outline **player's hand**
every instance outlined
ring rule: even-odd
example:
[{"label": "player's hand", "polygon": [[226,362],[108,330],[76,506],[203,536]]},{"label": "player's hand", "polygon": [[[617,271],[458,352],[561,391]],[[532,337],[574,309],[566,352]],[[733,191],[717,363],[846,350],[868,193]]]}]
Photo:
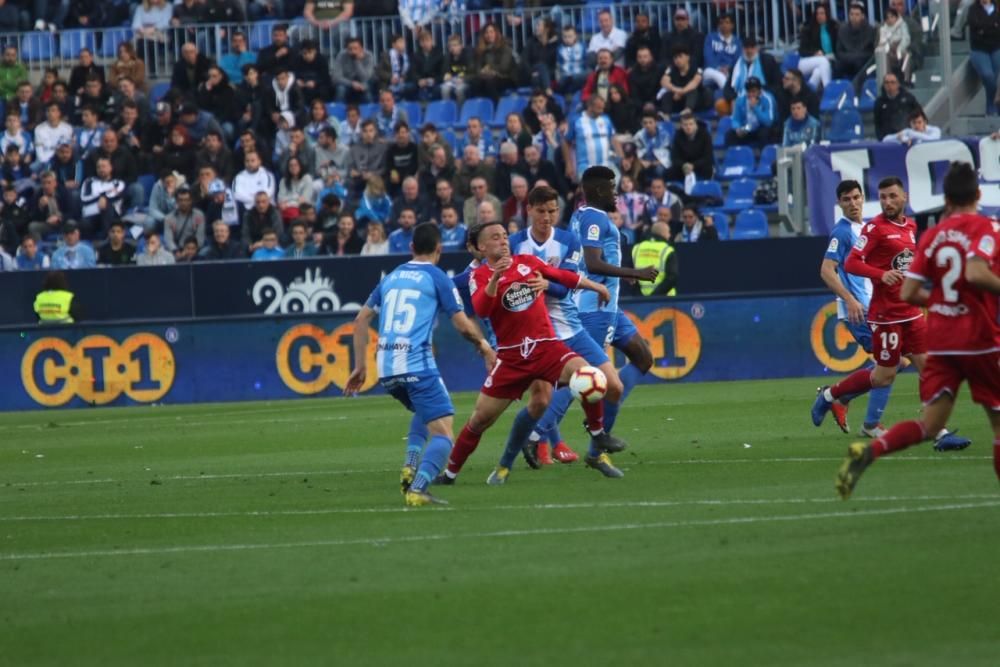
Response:
[{"label": "player's hand", "polygon": [[498,260],[493,267],[494,272],[492,277],[498,278],[512,266],[513,261],[508,255]]},{"label": "player's hand", "polygon": [[493,367],[496,361],[496,353],[485,339],[480,343],[480,347],[479,351],[483,358],[486,366],[487,371],[490,371]]},{"label": "player's hand", "polygon": [[356,396],[360,391],[365,382],[367,373],[365,367],[356,367],[351,373],[344,390],[345,395],[350,396]]},{"label": "player's hand", "polygon": [[546,291],[550,285],[549,281],[542,276],[539,272],[535,272],[527,282],[528,286],[536,293],[541,293]]},{"label": "player's hand", "polygon": [[646,281],[650,282],[655,281],[659,273],[658,269],[652,266],[650,266],[638,270],[639,274],[636,278],[641,281]]},{"label": "player's hand", "polygon": [[604,284],[596,283],[594,291],[597,293],[598,297],[599,306],[602,307],[610,302],[611,298],[610,292]]},{"label": "player's hand", "polygon": [[895,269],[884,272],[881,278],[881,282],[886,285],[892,286],[902,282],[904,277],[902,272]]},{"label": "player's hand", "polygon": [[860,302],[855,299],[851,299],[847,304],[848,321],[853,324],[859,324],[863,322],[865,317],[865,312],[863,307]]}]

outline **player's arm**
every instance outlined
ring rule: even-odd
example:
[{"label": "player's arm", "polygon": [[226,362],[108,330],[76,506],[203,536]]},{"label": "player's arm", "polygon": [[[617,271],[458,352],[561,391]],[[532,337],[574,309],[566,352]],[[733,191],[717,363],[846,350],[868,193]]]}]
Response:
[{"label": "player's arm", "polygon": [[981,257],[974,255],[967,259],[964,276],[967,282],[980,289],[996,294],[1000,294],[1000,277],[993,273],[988,262]]},{"label": "player's arm", "polygon": [[596,292],[599,296],[599,301],[602,305],[610,301],[610,294],[607,288],[602,284],[592,281],[577,273],[554,267],[545,264],[539,260],[537,269],[542,276],[552,281],[571,289],[582,289]]},{"label": "player's arm", "polygon": [[479,318],[487,318],[494,308],[498,290],[499,281],[503,274],[513,263],[510,257],[505,257],[500,259],[494,267],[491,275],[485,286],[479,287],[474,274],[470,279],[470,292],[474,311]]},{"label": "player's arm", "polygon": [[865,316],[864,309],[862,305],[841,282],[837,269],[839,265],[837,261],[829,258],[824,258],[821,265],[820,276],[829,289],[837,296],[843,300],[847,308],[849,322],[856,324],[862,322]]},{"label": "player's arm", "polygon": [[920,276],[915,276],[911,274],[907,274],[902,284],[900,294],[901,298],[908,303],[918,306],[922,306],[926,304],[930,297],[930,292],[926,287],[925,279]]},{"label": "player's arm", "polygon": [[659,273],[657,269],[652,266],[640,269],[621,267],[610,264],[603,259],[603,253],[601,247],[589,246],[583,248],[584,259],[588,272],[592,274],[646,281],[655,281]]},{"label": "player's arm", "polygon": [[344,391],[346,395],[351,396],[356,395],[364,384],[367,376],[367,353],[369,325],[376,315],[376,311],[366,303],[358,313],[354,321],[353,343],[355,366],[350,375]]},{"label": "player's arm", "polygon": [[867,263],[856,245],[848,256],[844,264],[845,270],[851,274],[860,276],[889,285],[895,285],[903,280],[903,275],[901,271],[895,269],[889,270],[883,270],[872,266]]},{"label": "player's arm", "polygon": [[452,315],[451,320],[454,327],[463,337],[474,345],[479,353],[484,359],[488,367],[492,367],[496,358],[495,352],[483,335],[477,324],[473,321],[462,311],[458,311]]}]

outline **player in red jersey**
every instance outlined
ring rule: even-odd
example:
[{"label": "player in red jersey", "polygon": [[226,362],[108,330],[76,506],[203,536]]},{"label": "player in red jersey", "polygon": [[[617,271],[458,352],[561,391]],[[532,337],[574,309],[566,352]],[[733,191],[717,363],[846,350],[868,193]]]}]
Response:
[{"label": "player in red jersey", "polygon": [[[844,264],[847,272],[870,279],[873,286],[873,293],[868,312],[868,321],[873,333],[872,348],[876,369],[862,368],[838,383],[820,389],[812,410],[813,423],[819,426],[827,412],[833,410],[839,426],[846,431],[846,406],[838,414],[838,407],[876,387],[885,387],[892,384],[904,355],[922,372],[926,354],[926,321],[920,308],[904,301],[900,295],[904,274],[913,260],[916,247],[916,223],[904,214],[907,198],[899,177],[887,177],[878,184],[878,192],[882,212],[863,227],[855,245]],[[943,429],[937,435],[936,449],[963,449],[972,442]]]},{"label": "player in red jersey", "polygon": [[998,295],[1000,291],[999,226],[976,212],[980,194],[976,172],[969,163],[953,163],[943,181],[948,217],[924,235],[901,287],[901,297],[914,306],[926,305],[928,309],[927,356],[921,372],[920,393],[924,408],[923,419],[898,423],[885,434],[869,443],[854,443],[849,447],[848,456],[838,473],[836,488],[843,499],[849,498],[863,471],[878,458],[926,440],[944,426],[952,411],[961,383],[968,380],[973,400],[985,407],[994,432],[994,469],[1000,479],[1000,325],[998,321]]},{"label": "player in red jersey", "polygon": [[[567,384],[573,373],[587,363],[556,337],[540,290],[532,281],[540,277],[572,289],[595,291],[604,302],[610,299],[607,288],[576,273],[558,269],[531,255],[511,255],[506,229],[499,223],[485,223],[469,232],[485,260],[472,274],[469,285],[473,306],[479,318],[489,318],[497,338],[497,359],[482,388],[472,415],[456,440],[447,468],[456,475],[477,446],[483,434],[500,416],[513,400],[519,399],[537,379],[552,384]],[[612,452],[624,450],[626,444],[603,430],[603,402],[591,403],[581,401],[587,420],[586,425],[596,445],[603,450]],[[503,484],[509,474],[509,468],[500,466],[491,473],[488,484]],[[527,428],[518,442],[526,440],[534,423]]]}]

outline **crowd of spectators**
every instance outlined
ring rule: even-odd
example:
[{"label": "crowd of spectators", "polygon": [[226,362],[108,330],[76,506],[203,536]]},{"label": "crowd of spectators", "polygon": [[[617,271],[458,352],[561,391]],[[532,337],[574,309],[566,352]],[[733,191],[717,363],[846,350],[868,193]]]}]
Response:
[{"label": "crowd of spectators", "polygon": [[[715,176],[710,112],[732,117],[726,145],[810,144],[823,138],[818,98],[835,77],[853,78],[859,88],[873,66],[874,48],[881,44],[892,50],[892,70],[885,78],[874,112],[878,139],[908,143],[935,137],[906,83],[921,60],[922,39],[902,0],[890,0],[882,26],[870,26],[864,5],[851,4],[846,22],[838,25],[826,3],[815,4],[801,28],[797,66],[782,68],[752,34],[739,35],[733,15],[720,14],[707,34],[697,30],[683,6],[675,7],[671,30],[661,33],[646,14],[637,14],[629,34],[616,25],[611,10],[600,11],[594,35],[581,35],[573,24],[557,25],[549,14],[535,18],[529,43],[516,55],[496,24],[483,23],[471,45],[454,33],[441,45],[412,1],[400,4],[408,34],[393,36],[385,53],[371,53],[348,30],[355,3],[342,0],[310,0],[297,9],[293,0],[184,0],[175,4],[147,0],[130,14],[137,41],[122,43],[114,60],[100,65],[86,48],[70,72],[48,70],[38,87],[30,85],[16,46],[5,47],[0,64],[0,94],[7,100],[4,132],[1,136],[3,202],[0,208],[0,247],[25,269],[47,262],[59,268],[128,263],[149,264],[215,259],[406,253],[414,225],[430,221],[442,226],[446,248],[463,249],[466,228],[477,221],[499,220],[514,230],[525,226],[527,191],[542,182],[562,192],[566,219],[580,202],[575,183],[590,164],[613,164],[621,174],[619,210],[613,218],[629,244],[644,239],[655,222],[665,223],[676,241],[715,240],[711,217],[681,210],[692,183]],[[251,53],[246,33],[230,30],[225,54],[217,61],[202,53],[196,40],[183,41],[184,27],[195,23],[289,16],[290,11],[321,31],[343,31],[342,51],[324,54],[317,39],[291,39],[288,24],[274,24],[267,47]],[[524,113],[509,113],[500,128],[490,127],[491,118],[472,118],[453,141],[431,123],[413,126],[402,103],[483,97],[498,101],[520,86],[533,90]],[[128,20],[129,2],[77,2],[69,14],[53,2],[37,28],[105,25]],[[143,54],[171,30],[183,40],[167,93],[152,105]],[[345,119],[331,117],[328,101],[346,104]],[[38,248],[58,237],[59,248],[49,259]],[[970,26],[980,26],[978,12],[970,11]],[[579,110],[563,105],[576,94]],[[378,105],[364,118],[361,107]]]}]

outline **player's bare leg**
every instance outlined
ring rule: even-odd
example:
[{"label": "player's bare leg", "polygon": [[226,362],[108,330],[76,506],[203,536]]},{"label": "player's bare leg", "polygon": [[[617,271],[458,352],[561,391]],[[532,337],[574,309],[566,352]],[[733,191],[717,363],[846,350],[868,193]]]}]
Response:
[{"label": "player's bare leg", "polygon": [[491,485],[500,485],[506,482],[515,461],[519,453],[523,453],[533,469],[539,467],[536,458],[533,462],[529,455],[528,448],[530,435],[541,418],[545,413],[552,395],[552,384],[536,379],[529,387],[530,396],[528,405],[516,415],[507,441],[497,466],[487,479],[487,483]]},{"label": "player's bare leg", "polygon": [[440,484],[452,484],[468,458],[476,449],[483,434],[503,413],[512,401],[508,399],[499,399],[480,393],[472,414],[457,438],[451,452],[446,469],[434,482]]},{"label": "player's bare leg", "polygon": [[950,416],[954,406],[954,397],[949,393],[943,393],[931,403],[925,406],[922,420],[903,421],[895,425],[884,435],[869,443],[854,443],[849,446],[847,458],[837,473],[836,489],[843,500],[847,500],[864,472],[874,461],[882,456],[904,449],[929,439],[928,434],[940,433]]}]

